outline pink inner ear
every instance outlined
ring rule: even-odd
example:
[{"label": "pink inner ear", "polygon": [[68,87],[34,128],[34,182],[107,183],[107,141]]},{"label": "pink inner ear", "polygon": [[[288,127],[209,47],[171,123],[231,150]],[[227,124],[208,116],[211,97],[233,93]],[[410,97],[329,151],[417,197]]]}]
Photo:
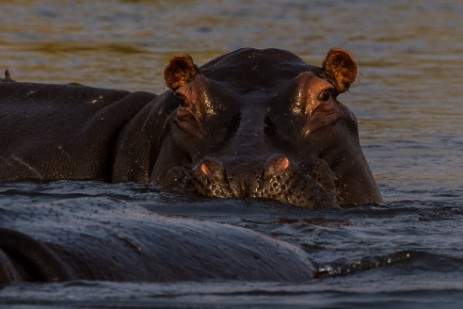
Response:
[{"label": "pink inner ear", "polygon": [[198,72],[196,65],[195,65],[191,56],[186,54],[184,55],[178,55],[171,58],[167,64],[164,70],[164,77],[166,86],[173,90],[175,90],[189,82]]},{"label": "pink inner ear", "polygon": [[334,48],[329,51],[325,60],[323,64],[323,69],[330,77],[334,79],[333,82],[335,82],[336,90],[341,93],[347,90],[350,86],[356,79],[358,72],[358,66],[353,57],[350,53],[343,49],[338,48]]}]

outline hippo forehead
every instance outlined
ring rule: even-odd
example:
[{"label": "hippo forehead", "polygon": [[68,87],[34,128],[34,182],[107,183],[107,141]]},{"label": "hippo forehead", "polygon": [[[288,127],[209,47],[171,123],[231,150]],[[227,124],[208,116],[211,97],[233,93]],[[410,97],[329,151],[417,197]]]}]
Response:
[{"label": "hippo forehead", "polygon": [[200,73],[209,79],[230,84],[235,90],[240,91],[262,90],[275,87],[282,82],[292,79],[299,75],[300,73],[309,71],[318,76],[322,76],[322,70],[318,67],[306,64],[302,59],[290,52],[278,49],[265,49],[243,48],[219,57],[205,64],[199,68]]}]

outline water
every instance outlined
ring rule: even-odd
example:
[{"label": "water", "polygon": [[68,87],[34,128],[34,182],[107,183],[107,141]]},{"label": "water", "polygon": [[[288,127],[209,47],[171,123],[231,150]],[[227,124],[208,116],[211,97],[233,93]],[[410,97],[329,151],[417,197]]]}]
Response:
[{"label": "water", "polygon": [[57,182],[49,184],[20,184],[0,186],[0,208],[23,207],[84,207],[89,201],[109,207],[142,207],[161,214],[180,215],[233,224],[263,232],[298,245],[309,252],[319,271],[316,278],[300,284],[288,284],[265,282],[182,282],[167,284],[138,284],[95,282],[78,282],[38,285],[20,284],[0,289],[0,304],[11,308],[90,307],[95,308],[164,307],[283,307],[287,305],[318,308],[461,308],[463,303],[463,112],[461,108],[463,101],[463,3],[456,0],[369,1],[365,0],[345,1],[184,1],[0,1],[0,68],[9,68],[16,80],[58,83],[79,82],[93,86],[159,92],[165,89],[161,75],[164,64],[172,54],[188,51],[199,65],[221,54],[243,46],[284,48],[298,54],[309,63],[320,64],[329,48],[337,46],[349,49],[360,63],[360,78],[353,88],[339,98],[358,116],[363,147],[383,195],[384,204],[380,206],[353,208],[336,211],[314,211],[300,210],[270,202],[198,200],[186,197],[147,191],[137,185],[113,185],[94,182]]}]

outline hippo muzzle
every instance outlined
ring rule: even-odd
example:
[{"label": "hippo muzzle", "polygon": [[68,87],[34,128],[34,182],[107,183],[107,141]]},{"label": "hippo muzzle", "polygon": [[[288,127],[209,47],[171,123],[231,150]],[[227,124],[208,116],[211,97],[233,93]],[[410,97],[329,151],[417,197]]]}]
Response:
[{"label": "hippo muzzle", "polygon": [[179,192],[198,193],[204,196],[220,198],[268,198],[300,207],[315,208],[334,208],[339,207],[337,202],[333,176],[327,164],[321,160],[317,160],[308,164],[294,164],[286,156],[276,153],[260,164],[253,166],[238,166],[227,168],[222,162],[212,158],[206,158],[192,168],[180,167],[175,167],[169,170],[164,187],[169,190]]}]

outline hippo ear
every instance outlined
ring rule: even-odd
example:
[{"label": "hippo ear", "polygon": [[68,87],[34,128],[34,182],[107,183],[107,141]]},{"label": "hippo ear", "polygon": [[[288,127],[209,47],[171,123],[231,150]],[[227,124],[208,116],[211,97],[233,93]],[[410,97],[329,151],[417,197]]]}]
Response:
[{"label": "hippo ear", "polygon": [[343,49],[339,48],[334,48],[329,51],[323,64],[323,68],[324,72],[327,76],[333,83],[338,93],[346,92],[350,86],[356,79],[358,72],[358,66],[353,57],[350,53]]},{"label": "hippo ear", "polygon": [[171,89],[175,90],[191,81],[198,72],[197,66],[195,65],[191,56],[186,54],[181,55],[173,56],[169,61],[165,67],[164,72],[164,77],[166,85]]}]

